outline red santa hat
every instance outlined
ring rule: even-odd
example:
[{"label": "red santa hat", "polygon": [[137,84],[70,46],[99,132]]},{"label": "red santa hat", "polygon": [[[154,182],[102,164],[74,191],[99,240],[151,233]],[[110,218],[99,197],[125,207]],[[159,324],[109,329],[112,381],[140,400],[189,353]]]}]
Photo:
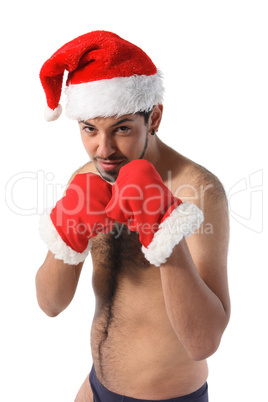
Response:
[{"label": "red santa hat", "polygon": [[45,115],[46,120],[51,121],[56,120],[60,115],[62,110],[60,103],[64,73],[66,69],[69,73],[66,84],[66,93],[67,97],[66,112],[68,117],[79,120],[86,120],[97,117],[110,117],[136,113],[140,111],[148,111],[155,105],[162,103],[164,91],[161,74],[152,61],[143,50],[113,33],[104,31],[93,31],[68,42],[52,55],[43,65],[40,72],[40,79],[45,92],[48,106]]}]

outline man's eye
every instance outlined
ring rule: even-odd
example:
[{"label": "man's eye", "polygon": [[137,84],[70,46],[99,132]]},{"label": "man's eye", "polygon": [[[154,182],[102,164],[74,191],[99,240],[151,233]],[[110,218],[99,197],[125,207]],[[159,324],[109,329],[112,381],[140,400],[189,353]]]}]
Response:
[{"label": "man's eye", "polygon": [[94,127],[84,126],[86,127],[82,127],[84,128],[82,129],[85,133],[90,134],[94,133],[95,129]]},{"label": "man's eye", "polygon": [[126,126],[121,126],[117,128],[117,130],[120,134],[120,132],[123,133],[128,133],[130,130],[130,128]]}]

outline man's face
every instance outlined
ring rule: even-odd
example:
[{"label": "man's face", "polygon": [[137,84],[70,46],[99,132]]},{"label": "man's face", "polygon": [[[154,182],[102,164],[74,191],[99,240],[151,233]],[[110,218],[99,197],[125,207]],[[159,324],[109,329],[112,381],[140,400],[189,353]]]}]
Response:
[{"label": "man's face", "polygon": [[144,157],[148,144],[148,128],[143,117],[138,114],[124,115],[118,118],[114,117],[104,118],[96,118],[85,121],[80,121],[79,123],[82,141],[85,148],[91,160],[102,177],[106,180],[111,182],[115,181],[122,166],[135,159],[140,159]]}]

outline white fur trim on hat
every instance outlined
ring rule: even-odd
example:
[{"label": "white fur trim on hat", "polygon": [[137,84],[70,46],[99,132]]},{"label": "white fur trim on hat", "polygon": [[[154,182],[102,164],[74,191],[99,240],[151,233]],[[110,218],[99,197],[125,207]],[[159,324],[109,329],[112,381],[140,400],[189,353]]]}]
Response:
[{"label": "white fur trim on hat", "polygon": [[86,250],[81,253],[77,252],[68,246],[62,239],[55,228],[51,220],[50,215],[51,210],[47,210],[40,218],[40,226],[39,224],[40,235],[42,239],[47,245],[50,251],[54,254],[56,259],[63,260],[64,263],[72,265],[76,265],[85,260],[90,250],[91,246],[90,240],[86,249]]},{"label": "white fur trim on hat", "polygon": [[198,229],[203,221],[204,217],[202,212],[195,204],[186,202],[179,205],[162,223],[159,227],[159,229],[154,235],[153,239],[148,248],[142,246],[142,250],[147,260],[153,265],[158,266],[166,262],[167,258],[170,256],[175,245],[181,241],[183,237],[188,237]]},{"label": "white fur trim on hat", "polygon": [[66,113],[69,118],[79,120],[86,120],[97,117],[103,117],[120,116],[126,114],[133,114],[142,111],[149,111],[155,105],[163,103],[164,88],[162,81],[162,75],[159,70],[155,75],[145,76],[147,75],[135,75],[128,77],[119,77],[74,85],[70,85],[65,89],[67,97]]},{"label": "white fur trim on hat", "polygon": [[62,107],[60,104],[53,110],[47,106],[44,113],[45,120],[49,122],[57,120],[60,116],[62,112]]}]

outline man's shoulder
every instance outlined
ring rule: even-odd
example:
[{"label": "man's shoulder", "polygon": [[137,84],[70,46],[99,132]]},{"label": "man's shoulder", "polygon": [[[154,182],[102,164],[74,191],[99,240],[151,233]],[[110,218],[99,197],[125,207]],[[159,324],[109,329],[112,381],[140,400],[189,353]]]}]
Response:
[{"label": "man's shoulder", "polygon": [[90,173],[96,173],[94,165],[91,161],[85,164],[81,167],[76,170],[71,176],[66,187],[67,188],[73,180],[74,179],[76,175],[81,174]]},{"label": "man's shoulder", "polygon": [[91,161],[89,162],[88,162],[74,172],[74,177],[76,174],[91,173],[95,173],[96,170],[93,163]]},{"label": "man's shoulder", "polygon": [[195,185],[198,188],[206,189],[210,189],[211,190],[211,194],[216,193],[214,194],[220,195],[220,194],[224,195],[225,193],[223,185],[218,177],[213,173],[209,170],[203,166],[193,162],[188,166],[187,178],[190,183]]},{"label": "man's shoulder", "polygon": [[226,202],[226,195],[223,184],[217,176],[205,167],[191,160],[184,157],[178,157],[178,162],[174,164],[174,168],[172,169],[171,182],[172,191],[175,195],[184,200],[188,199],[201,198],[206,197],[207,200],[213,202],[219,200]]},{"label": "man's shoulder", "polygon": [[72,175],[70,179],[71,182],[77,174],[91,173],[95,173],[96,171],[93,163],[91,161],[89,162],[88,162],[81,167],[76,170]]}]

